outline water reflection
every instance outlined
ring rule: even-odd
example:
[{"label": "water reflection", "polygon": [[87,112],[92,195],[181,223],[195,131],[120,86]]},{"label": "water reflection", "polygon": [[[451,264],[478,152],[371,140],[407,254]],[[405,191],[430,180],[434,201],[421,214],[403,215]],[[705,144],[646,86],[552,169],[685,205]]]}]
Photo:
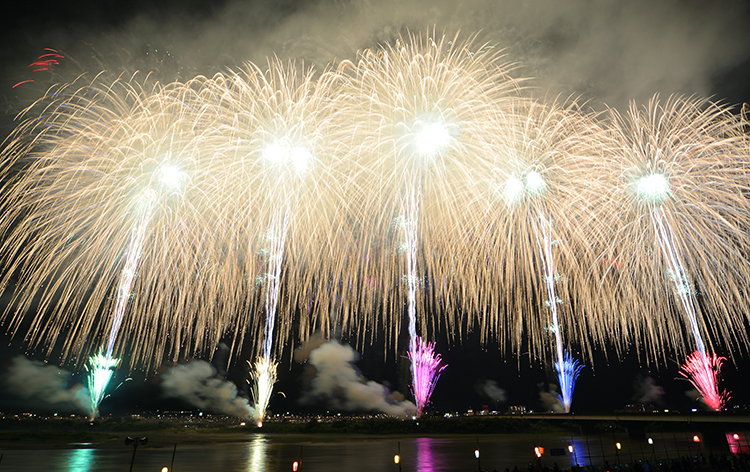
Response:
[{"label": "water reflection", "polygon": [[586,450],[586,446],[585,442],[579,439],[572,439],[570,444],[568,445],[567,450],[571,457],[571,465],[587,466],[591,464],[587,457]]},{"label": "water reflection", "polygon": [[726,439],[731,453],[734,454],[746,453],[750,452],[750,442],[748,442],[748,438],[747,433],[726,433]]},{"label": "water reflection", "polygon": [[415,438],[416,456],[416,468],[417,472],[435,472],[435,465],[433,453],[433,438]]},{"label": "water reflection", "polygon": [[90,469],[94,454],[92,449],[74,449],[69,451],[69,454],[67,464],[68,471],[87,472],[92,469]]},{"label": "water reflection", "polygon": [[248,449],[249,449],[248,468],[248,472],[263,472],[267,469],[266,465],[268,452],[268,441],[263,435],[256,435],[253,440],[249,442]]}]

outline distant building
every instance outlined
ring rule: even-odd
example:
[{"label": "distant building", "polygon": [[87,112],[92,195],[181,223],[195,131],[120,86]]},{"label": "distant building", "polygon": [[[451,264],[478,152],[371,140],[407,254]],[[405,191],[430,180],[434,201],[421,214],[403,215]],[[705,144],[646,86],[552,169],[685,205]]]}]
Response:
[{"label": "distant building", "polygon": [[654,406],[649,404],[638,403],[625,406],[625,411],[631,413],[654,413],[658,411]]},{"label": "distant building", "polygon": [[526,413],[527,411],[525,406],[515,405],[513,405],[508,408],[508,414],[513,415],[521,415]]}]

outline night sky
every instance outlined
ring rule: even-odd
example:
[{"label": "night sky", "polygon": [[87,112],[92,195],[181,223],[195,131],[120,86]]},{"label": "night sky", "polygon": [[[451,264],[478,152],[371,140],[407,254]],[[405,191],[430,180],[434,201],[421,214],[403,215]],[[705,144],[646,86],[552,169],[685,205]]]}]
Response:
[{"label": "night sky", "polygon": [[[618,2],[592,1],[495,1],[487,0],[410,2],[390,1],[195,1],[78,1],[70,2],[16,2],[1,18],[0,81],[0,130],[5,138],[13,127],[13,117],[54,83],[66,82],[83,73],[153,71],[161,81],[186,80],[198,74],[209,75],[251,61],[261,63],[271,54],[321,66],[335,60],[354,58],[356,51],[392,39],[404,30],[425,31],[429,28],[472,34],[506,49],[508,58],[520,65],[518,73],[533,78],[533,92],[541,96],[575,95],[589,101],[594,108],[603,104],[623,109],[631,99],[644,104],[654,93],[708,96],[739,109],[750,97],[750,7],[743,1],[646,1]],[[483,408],[503,410],[509,405],[522,405],[535,410],[543,409],[540,393],[556,383],[551,368],[526,355],[500,350],[496,343],[480,344],[478,335],[469,334],[460,342],[450,341],[445,332],[436,334],[437,348],[448,365],[432,397],[434,409],[444,412]],[[645,362],[636,345],[619,358],[613,349],[598,346],[594,366],[586,366],[578,381],[573,404],[574,412],[613,411],[638,400],[649,377],[657,387],[650,403],[684,411],[701,406],[685,394],[693,386],[678,377],[678,360]],[[101,407],[103,414],[190,407],[180,401],[162,398],[158,375],[140,371],[128,373],[122,368],[113,384],[131,376]],[[408,391],[408,371],[404,341],[398,354],[378,343],[367,347],[357,365],[363,376],[404,393]],[[291,348],[287,346],[280,364],[278,389],[286,394],[272,397],[271,412],[313,412],[329,410],[324,403],[299,404],[305,390],[304,366],[291,360]],[[746,379],[750,364],[747,351],[721,353],[729,358],[723,370],[724,387],[734,392],[728,406],[750,404]],[[0,411],[43,410],[43,403],[15,396],[7,385],[1,385]],[[5,334],[0,359],[0,384],[12,359],[27,352],[22,339]],[[247,369],[244,360],[233,360],[226,375],[247,395]],[[50,47],[63,57],[39,72],[29,65],[45,52]],[[495,402],[484,392],[489,384],[498,387],[505,398]],[[65,369],[77,371],[71,382],[85,382],[80,370],[66,364]],[[223,352],[213,362],[223,371]],[[357,337],[344,336],[344,341],[357,346]],[[29,351],[29,356],[40,361],[44,356]],[[49,409],[66,409],[59,404]]]}]

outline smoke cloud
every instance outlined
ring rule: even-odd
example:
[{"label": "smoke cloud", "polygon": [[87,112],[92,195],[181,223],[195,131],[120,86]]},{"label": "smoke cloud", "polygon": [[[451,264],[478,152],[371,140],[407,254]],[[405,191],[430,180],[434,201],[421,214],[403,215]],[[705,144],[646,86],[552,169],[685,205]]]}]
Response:
[{"label": "smoke cloud", "polygon": [[633,401],[637,403],[655,403],[660,404],[665,393],[664,388],[656,384],[654,379],[649,375],[640,373],[635,378],[633,384],[634,392]]},{"label": "smoke cloud", "polygon": [[74,409],[87,413],[92,409],[88,390],[79,383],[72,383],[72,374],[62,368],[42,362],[29,359],[23,356],[13,358],[5,379],[5,385],[8,392],[23,399],[30,406]]},{"label": "smoke cloud", "polygon": [[495,380],[479,380],[475,385],[475,390],[478,394],[491,400],[496,405],[500,403],[505,403],[507,400],[507,391],[499,386]]},{"label": "smoke cloud", "polygon": [[237,387],[231,382],[218,376],[216,368],[208,362],[195,360],[188,363],[175,366],[162,375],[161,387],[165,397],[181,399],[201,409],[249,419],[253,417],[254,411],[246,398],[239,396]]},{"label": "smoke cloud", "polygon": [[397,392],[391,392],[383,385],[371,380],[367,380],[354,365],[359,359],[359,354],[349,346],[332,341],[321,345],[309,353],[308,366],[315,372],[308,372],[310,379],[310,390],[303,395],[300,403],[324,403],[333,408],[348,411],[375,411],[395,416],[406,416],[414,414],[416,407],[412,402],[404,400],[403,396]]},{"label": "smoke cloud", "polygon": [[712,412],[712,408],[707,405],[700,391],[694,388],[692,388],[684,392],[685,396],[692,401],[698,402],[701,407],[702,408]]},{"label": "smoke cloud", "polygon": [[[62,74],[95,73],[103,69],[114,71],[154,71],[161,81],[186,80],[198,74],[209,75],[251,61],[262,65],[269,56],[298,60],[320,67],[346,59],[356,60],[356,51],[388,42],[407,31],[422,33],[432,29],[450,34],[460,30],[463,37],[478,34],[478,40],[505,50],[508,60],[519,64],[522,77],[534,77],[533,85],[540,94],[575,94],[614,106],[624,106],[630,99],[643,103],[654,94],[712,95],[712,80],[747,62],[750,55],[750,34],[746,27],[750,6],[742,0],[723,0],[712,2],[674,0],[613,2],[584,0],[506,0],[502,2],[491,0],[430,0],[404,1],[336,0],[260,2],[236,0],[198,7],[195,2],[185,2],[185,8],[169,14],[145,7],[118,18],[118,26],[112,29],[96,11],[69,20],[89,23],[91,28],[71,28],[55,14],[47,25],[45,18],[21,19],[4,33],[15,43],[14,54],[24,54],[5,70],[28,75],[28,64],[39,52],[39,44],[60,50],[66,58],[54,74]],[[9,72],[7,80],[19,81],[25,78]]]},{"label": "smoke cloud", "polygon": [[556,413],[565,413],[565,408],[557,391],[556,386],[550,384],[550,390],[546,390],[544,382],[537,385],[540,390],[539,396],[543,405],[547,410]]}]

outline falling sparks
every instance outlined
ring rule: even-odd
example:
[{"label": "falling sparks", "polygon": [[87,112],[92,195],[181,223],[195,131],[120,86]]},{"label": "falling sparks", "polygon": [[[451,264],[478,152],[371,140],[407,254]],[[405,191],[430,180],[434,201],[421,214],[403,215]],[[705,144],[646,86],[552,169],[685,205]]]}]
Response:
[{"label": "falling sparks", "polygon": [[[520,96],[522,89],[494,48],[429,35],[400,37],[394,44],[362,51],[356,59],[318,72],[280,61],[168,85],[150,83],[148,78],[106,82],[103,76],[53,88],[25,112],[2,152],[0,289],[15,292],[2,320],[11,331],[26,330],[23,338],[68,360],[88,358],[93,403],[98,406],[119,361],[154,367],[164,361],[203,354],[229,337],[235,349],[252,340],[254,397],[261,423],[275,382],[277,362],[294,329],[302,342],[315,331],[384,332],[387,350],[408,330],[413,391],[422,414],[444,366],[428,339],[444,329],[450,339],[470,331],[536,358],[552,357],[567,411],[582,364],[570,356],[573,344],[590,360],[592,345],[612,341],[621,352],[628,343],[641,344],[653,359],[671,350],[694,353],[683,371],[713,408],[729,399],[716,385],[722,358],[708,353],[718,340],[731,346],[747,342],[750,264],[747,137],[728,109],[699,99],[672,99],[602,116],[585,113],[576,103],[544,103]],[[52,68],[60,57],[50,50],[33,67]]]}]

